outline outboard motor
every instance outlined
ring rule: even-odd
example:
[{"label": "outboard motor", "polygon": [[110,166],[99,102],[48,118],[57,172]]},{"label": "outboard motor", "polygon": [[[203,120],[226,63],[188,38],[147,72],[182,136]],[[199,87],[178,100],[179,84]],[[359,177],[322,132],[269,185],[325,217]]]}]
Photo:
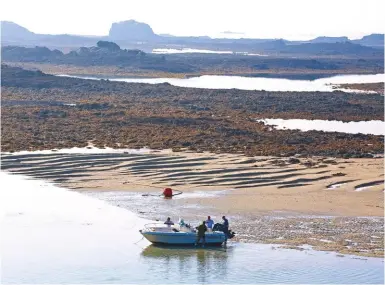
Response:
[{"label": "outboard motor", "polygon": [[213,231],[219,231],[224,232],[228,239],[230,239],[234,237],[235,236],[235,232],[231,231],[230,229],[226,229],[226,228],[223,224],[217,223],[213,226]]}]

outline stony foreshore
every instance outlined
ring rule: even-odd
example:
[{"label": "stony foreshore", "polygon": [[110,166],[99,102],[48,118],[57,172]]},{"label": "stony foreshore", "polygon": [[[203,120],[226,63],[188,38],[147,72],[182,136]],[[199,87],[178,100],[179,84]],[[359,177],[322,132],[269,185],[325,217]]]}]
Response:
[{"label": "stony foreshore", "polygon": [[384,105],[383,96],[351,94],[340,92],[277,92],[234,90],[219,90],[184,88],[163,84],[154,85],[146,84],[88,80],[82,79],[57,77],[41,73],[3,66],[2,71],[2,151],[32,150],[71,147],[85,147],[91,140],[97,147],[130,148],[138,148],[146,146],[155,149],[163,149],[172,148],[176,151],[185,148],[198,152],[207,151],[222,153],[241,153],[252,156],[261,155],[290,156],[296,154],[304,156],[315,155],[346,157],[371,157],[375,154],[383,152],[383,136],[313,131],[303,132],[296,130],[277,130],[260,122],[255,119],[274,118],[317,119],[351,121],[383,120]]}]

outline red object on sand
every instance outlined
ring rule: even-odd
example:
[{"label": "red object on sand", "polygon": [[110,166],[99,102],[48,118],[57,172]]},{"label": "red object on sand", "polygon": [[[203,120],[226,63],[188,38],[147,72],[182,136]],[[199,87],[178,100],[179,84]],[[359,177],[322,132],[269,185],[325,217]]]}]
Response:
[{"label": "red object on sand", "polygon": [[173,195],[172,189],[170,188],[165,188],[163,192],[164,197],[172,197]]}]

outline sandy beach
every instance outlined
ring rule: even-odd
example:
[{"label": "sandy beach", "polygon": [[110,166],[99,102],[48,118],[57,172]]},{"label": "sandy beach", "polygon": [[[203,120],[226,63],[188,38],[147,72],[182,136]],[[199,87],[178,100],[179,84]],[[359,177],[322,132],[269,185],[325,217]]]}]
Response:
[{"label": "sandy beach", "polygon": [[[383,209],[384,205],[383,158],[359,159],[348,159],[320,157],[305,158],[301,157],[282,158],[278,157],[247,157],[241,154],[225,154],[161,151],[130,152],[121,150],[111,153],[107,149],[105,153],[63,153],[56,151],[43,153],[33,152],[22,154],[2,154],[2,169],[9,171],[55,182],[62,186],[107,200],[111,195],[116,198],[111,202],[118,206],[127,208],[146,218],[161,219],[174,213],[192,220],[199,220],[210,214],[218,220],[223,213],[232,218],[234,229],[240,233],[237,238],[242,241],[277,243],[284,243],[291,247],[309,243],[322,250],[334,250],[339,252],[373,256],[383,256]],[[172,205],[158,197],[141,196],[147,194],[153,195],[160,194],[164,187],[171,187],[184,193],[175,197]]]}]

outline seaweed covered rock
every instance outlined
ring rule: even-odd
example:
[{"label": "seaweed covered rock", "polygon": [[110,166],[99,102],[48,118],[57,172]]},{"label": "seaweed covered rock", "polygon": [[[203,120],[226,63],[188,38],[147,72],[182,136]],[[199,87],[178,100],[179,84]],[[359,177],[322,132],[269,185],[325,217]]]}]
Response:
[{"label": "seaweed covered rock", "polygon": [[107,49],[111,51],[118,51],[120,50],[120,46],[113,42],[107,41],[98,41],[97,43],[97,47]]}]

